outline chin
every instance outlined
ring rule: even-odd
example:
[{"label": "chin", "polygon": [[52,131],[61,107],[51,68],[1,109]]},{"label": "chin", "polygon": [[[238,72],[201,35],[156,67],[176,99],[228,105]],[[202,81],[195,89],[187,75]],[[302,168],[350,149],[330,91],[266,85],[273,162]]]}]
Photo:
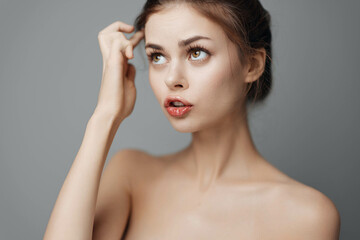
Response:
[{"label": "chin", "polygon": [[171,117],[167,116],[171,124],[176,131],[183,133],[192,133],[204,130],[205,129],[211,128],[218,125],[220,123],[216,121],[215,122],[213,118],[212,120],[214,121],[210,121],[209,117],[202,117],[195,119],[188,116],[184,118],[174,118],[170,116]]},{"label": "chin", "polygon": [[192,112],[189,113],[182,117],[175,117],[170,115],[165,108],[162,108],[163,111],[166,117],[169,121],[174,129],[179,132],[184,133],[190,133],[198,131],[200,126],[199,125],[197,120],[193,118],[197,115],[192,115]]},{"label": "chin", "polygon": [[205,114],[199,114],[201,113],[195,111],[190,113],[183,117],[176,117],[169,115],[169,114],[166,109],[163,109],[164,113],[175,130],[182,133],[192,133],[200,131],[220,125],[224,120],[224,115],[226,115],[226,112],[221,112],[222,114],[211,115]]},{"label": "chin", "polygon": [[197,126],[197,124],[194,124],[194,121],[190,121],[190,119],[184,118],[180,118],[178,119],[169,119],[170,122],[174,129],[179,132],[184,133],[190,133],[194,132],[199,131],[199,128]]}]

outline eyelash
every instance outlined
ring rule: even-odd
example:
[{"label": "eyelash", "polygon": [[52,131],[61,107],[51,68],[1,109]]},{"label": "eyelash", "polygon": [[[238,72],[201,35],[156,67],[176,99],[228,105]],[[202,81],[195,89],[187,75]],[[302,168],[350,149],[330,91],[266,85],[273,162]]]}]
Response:
[{"label": "eyelash", "polygon": [[[200,60],[194,60],[197,62],[201,62],[206,60],[213,54],[203,46],[199,44],[196,44],[192,46],[190,45],[186,50],[187,54],[198,51],[202,51],[206,53],[207,55],[206,57]],[[152,62],[154,56],[160,54],[161,56],[161,52],[157,51],[156,49],[152,49],[150,54],[148,56],[149,61]],[[157,65],[162,65],[160,64],[154,64]]]}]

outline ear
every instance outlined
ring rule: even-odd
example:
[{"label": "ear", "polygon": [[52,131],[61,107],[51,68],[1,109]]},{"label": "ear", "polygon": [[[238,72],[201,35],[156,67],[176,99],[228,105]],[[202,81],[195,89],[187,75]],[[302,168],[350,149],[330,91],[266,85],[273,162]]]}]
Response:
[{"label": "ear", "polygon": [[266,55],[266,50],[263,48],[261,48],[256,50],[256,53],[249,57],[248,62],[246,75],[245,80],[246,83],[250,83],[255,81],[258,80],[264,71],[265,67]]}]

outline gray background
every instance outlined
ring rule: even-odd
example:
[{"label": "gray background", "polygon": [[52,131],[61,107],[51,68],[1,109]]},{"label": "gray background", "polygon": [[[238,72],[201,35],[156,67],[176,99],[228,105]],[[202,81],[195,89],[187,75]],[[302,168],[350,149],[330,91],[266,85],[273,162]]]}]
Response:
[{"label": "gray background", "polygon": [[[98,32],[114,21],[119,20],[132,24],[145,1],[141,0],[114,1],[64,0],[60,1],[48,0],[16,1],[0,0],[0,197],[0,239],[42,239],[47,222],[60,189],[82,141],[86,125],[96,105],[101,80],[102,60],[97,38]],[[309,0],[263,0],[263,5],[272,15],[272,22],[274,57],[274,89],[264,105],[252,109],[250,113],[250,126],[256,145],[265,158],[288,175],[323,192],[335,203],[341,214],[341,239],[360,239],[359,221],[360,215],[360,168],[358,151],[360,132],[358,125],[360,118],[359,44],[360,40],[360,28],[359,1]],[[175,132],[162,112],[148,82],[147,64],[142,49],[135,50],[135,59],[131,60],[137,68],[136,83],[138,94],[134,111],[121,125],[108,155],[107,161],[116,151],[125,148],[139,148],[154,154],[162,154],[179,150],[189,143],[191,134]]]}]

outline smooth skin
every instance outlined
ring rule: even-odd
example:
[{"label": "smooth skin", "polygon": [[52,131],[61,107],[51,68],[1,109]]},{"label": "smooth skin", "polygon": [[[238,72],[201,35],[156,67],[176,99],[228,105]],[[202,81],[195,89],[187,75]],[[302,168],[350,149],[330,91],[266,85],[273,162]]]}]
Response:
[{"label": "smooth skin", "polygon": [[[218,25],[204,17],[186,4],[172,5],[150,16],[143,32],[135,33],[131,42],[116,32],[133,32],[133,27],[118,21],[103,30],[99,35],[100,44],[105,61],[103,78],[97,107],[87,126],[83,142],[61,190],[50,218],[44,239],[115,239],[138,240],[212,239],[311,240],[338,240],[340,230],[340,215],[333,202],[322,193],[291,178],[274,167],[259,154],[251,138],[246,116],[243,91],[245,83],[257,80],[264,70],[265,51],[260,49],[245,65],[238,60],[235,47]],[[176,131],[192,133],[192,141],[186,148],[172,154],[157,156],[135,149],[123,149],[112,156],[102,175],[105,159],[119,125],[132,111],[136,93],[133,82],[136,70],[125,62],[132,57],[132,50],[144,36],[146,47],[149,43],[161,46],[165,49],[154,55],[152,47],[145,48],[149,59],[149,81],[162,109]],[[194,105],[193,110],[184,118],[176,118],[169,115],[163,106],[164,99],[170,95],[183,97]],[[211,54],[196,50],[186,51],[187,47],[179,46],[177,42],[195,35],[207,36],[211,40],[201,39],[189,45],[202,44]]]},{"label": "smooth skin", "polygon": [[[99,236],[96,232],[93,238],[94,220],[101,175],[113,139],[121,123],[133,110],[136,97],[136,90],[134,81],[136,72],[134,66],[128,63],[127,59],[133,58],[133,49],[144,36],[144,31],[137,31],[128,41],[122,32],[129,33],[133,32],[134,27],[117,20],[97,34],[103,58],[103,73],[97,105],[93,114],[87,124],[83,140],[79,150],[61,189],[50,217],[43,239],[64,239],[69,240],[73,239],[111,239],[114,234],[120,236],[123,230],[121,226],[105,235]],[[129,207],[126,192],[122,193],[122,201],[116,208],[117,212],[124,210],[124,214],[120,214],[118,218],[110,218],[113,220],[107,227],[115,226],[120,221],[126,217],[125,212]],[[102,183],[100,191],[102,193],[106,187],[112,187],[114,195],[117,185],[105,186]],[[117,184],[122,188],[127,180],[121,179]],[[112,207],[111,202],[119,199],[108,199],[108,207]],[[110,168],[115,164],[113,160],[109,166],[110,172],[117,168]],[[108,169],[102,179],[108,179]],[[100,209],[103,202],[101,193],[100,198]],[[115,177],[121,177],[120,173]],[[95,220],[97,228],[99,224]]]}]

